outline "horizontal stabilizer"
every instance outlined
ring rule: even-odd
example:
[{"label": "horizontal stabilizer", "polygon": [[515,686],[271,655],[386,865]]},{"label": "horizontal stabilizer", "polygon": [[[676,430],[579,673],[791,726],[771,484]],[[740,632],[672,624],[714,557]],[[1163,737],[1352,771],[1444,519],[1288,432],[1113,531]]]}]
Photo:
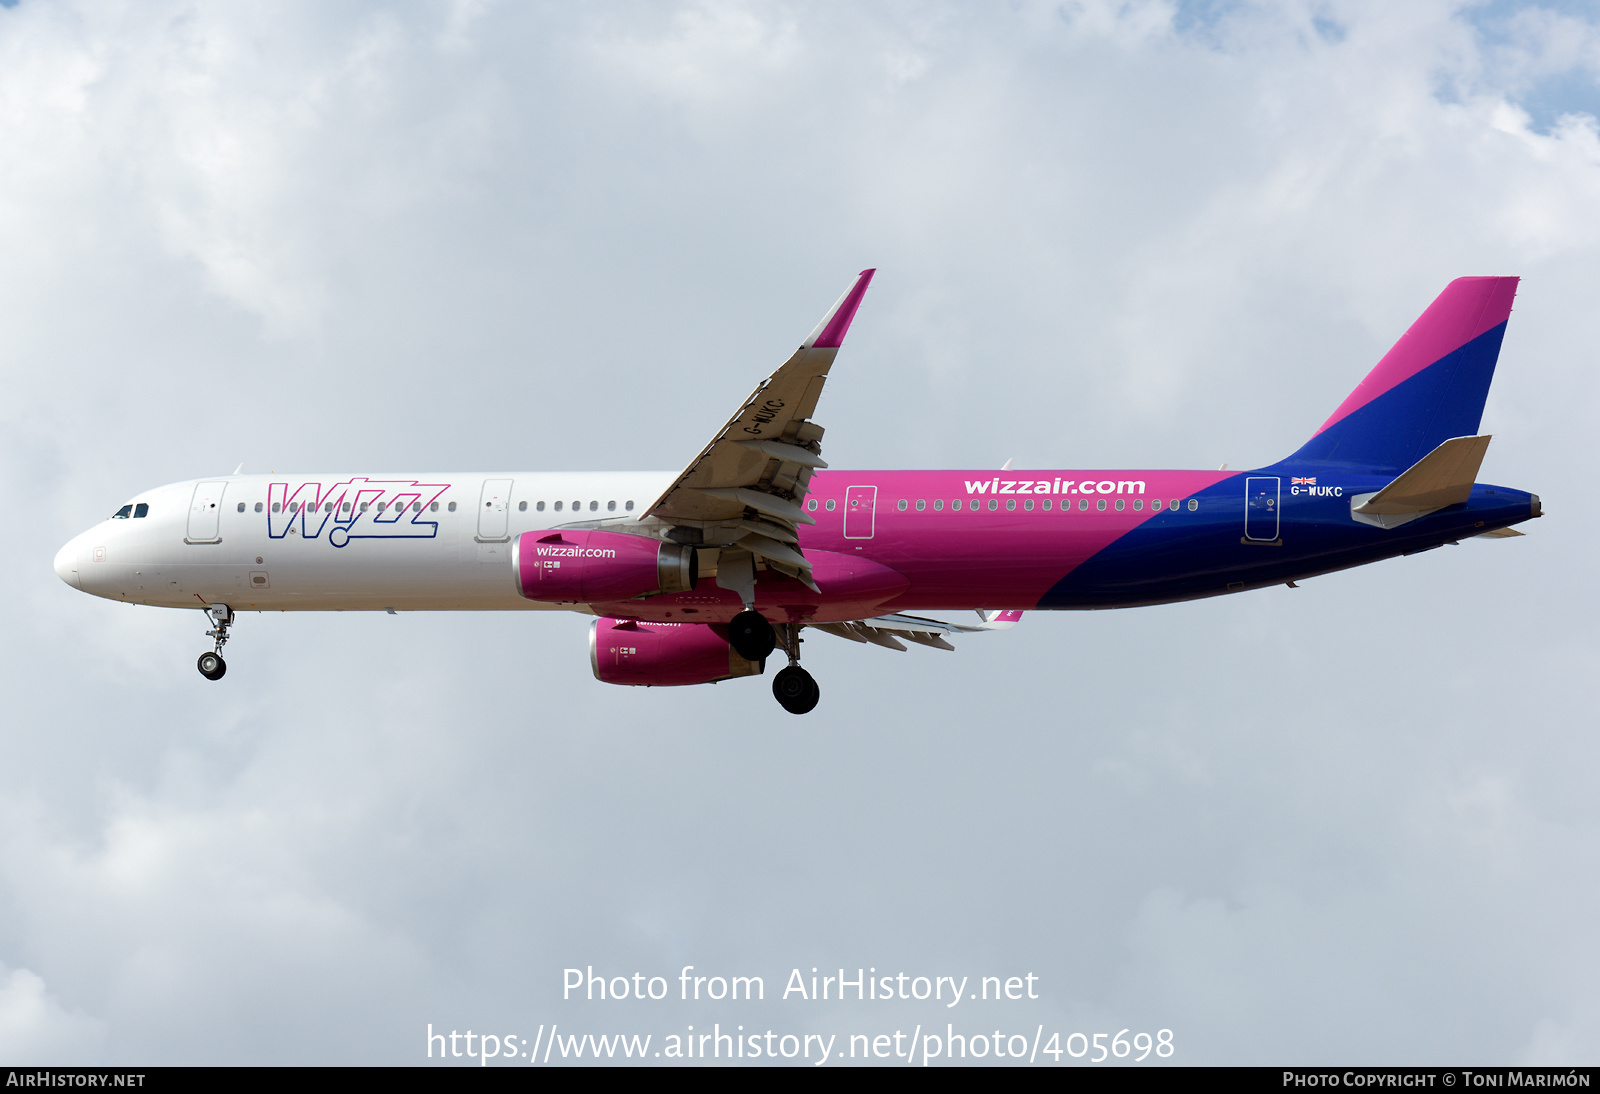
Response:
[{"label": "horizontal stabilizer", "polygon": [[1525,535],[1526,534],[1512,527],[1501,527],[1479,534],[1478,538],[1505,538],[1516,537]]},{"label": "horizontal stabilizer", "polygon": [[1393,527],[1446,507],[1468,501],[1491,436],[1449,438],[1378,492],[1353,496],[1351,500],[1352,515],[1356,520],[1386,528]]}]

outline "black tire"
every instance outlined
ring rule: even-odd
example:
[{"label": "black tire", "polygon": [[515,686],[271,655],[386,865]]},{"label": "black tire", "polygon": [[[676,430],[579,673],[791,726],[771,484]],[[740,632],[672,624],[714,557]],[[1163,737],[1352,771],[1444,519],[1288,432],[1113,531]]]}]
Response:
[{"label": "black tire", "polygon": [[197,667],[202,676],[209,680],[215,681],[221,679],[226,671],[226,662],[219,654],[212,652],[202,653],[197,662]]},{"label": "black tire", "polygon": [[816,707],[820,697],[820,689],[813,677],[805,669],[793,664],[779,671],[773,679],[773,694],[781,706],[791,714],[806,714]]},{"label": "black tire", "polygon": [[777,637],[772,625],[756,611],[746,610],[735,616],[729,625],[729,643],[738,654],[746,660],[760,662],[770,655],[776,647]]}]

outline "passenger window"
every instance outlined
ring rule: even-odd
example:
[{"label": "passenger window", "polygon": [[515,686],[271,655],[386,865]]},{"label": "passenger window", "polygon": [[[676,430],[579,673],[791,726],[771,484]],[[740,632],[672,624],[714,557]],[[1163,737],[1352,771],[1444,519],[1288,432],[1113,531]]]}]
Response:
[{"label": "passenger window", "polygon": [[262,502],[257,501],[254,505],[254,511],[257,513],[261,513],[264,507]]},{"label": "passenger window", "polygon": [[582,505],[581,501],[576,500],[571,503],[571,509],[573,512],[577,512],[581,510]]},{"label": "passenger window", "polygon": [[592,500],[589,505],[589,509],[591,512],[598,511],[599,505],[598,500]]},{"label": "passenger window", "polygon": [[916,503],[916,510],[920,512],[925,511],[927,503],[925,499],[918,499]]},{"label": "passenger window", "polygon": [[563,502],[558,500],[559,501],[554,502],[554,511],[558,512],[562,511],[563,507]]},{"label": "passenger window", "polygon": [[281,512],[281,503],[274,502],[272,505],[272,512],[277,513]]},{"label": "passenger window", "polygon": [[135,505],[133,517],[135,519],[146,518],[149,512],[149,505],[146,503],[139,503]]},{"label": "passenger window", "polygon": [[833,499],[828,499],[825,506],[826,510],[830,512],[834,511],[836,507],[836,501]]},{"label": "passenger window", "polygon": [[1135,499],[1133,503],[1133,507],[1135,511],[1142,511],[1144,506],[1143,500]]},{"label": "passenger window", "polygon": [[1079,501],[1078,507],[1080,511],[1086,511],[1090,508],[1088,498],[1081,498]]},{"label": "passenger window", "polygon": [[607,502],[607,512],[613,512],[617,509],[617,504],[615,500],[611,500]]},{"label": "passenger window", "polygon": [[625,503],[625,510],[631,512],[634,507],[634,502],[631,500],[627,500]]},{"label": "passenger window", "polygon": [[1187,503],[1187,507],[1189,511],[1195,511],[1199,508],[1197,499],[1189,499]]},{"label": "passenger window", "polygon": [[811,497],[806,504],[807,511],[815,511],[818,509],[819,503],[817,499]]},{"label": "passenger window", "polygon": [[1105,511],[1107,508],[1107,500],[1103,498],[1097,500],[1097,505],[1096,507],[1098,511]]},{"label": "passenger window", "polygon": [[1027,511],[1033,511],[1034,507],[1034,500],[1030,498],[1024,502],[1024,509]]},{"label": "passenger window", "polygon": [[998,500],[990,498],[988,506],[990,511],[996,511],[998,508]]},{"label": "passenger window", "polygon": [[1013,498],[1007,500],[1006,507],[1008,511],[1015,511],[1016,507],[1016,500]]},{"label": "passenger window", "polygon": [[933,505],[934,511],[938,512],[944,510],[944,501],[941,499],[935,499]]},{"label": "passenger window", "polygon": [[1052,501],[1049,499],[1044,499],[1041,504],[1042,511],[1047,512],[1051,511],[1052,507]]},{"label": "passenger window", "polygon": [[452,512],[456,511],[457,507],[457,503],[454,501],[450,501],[447,506],[447,511]]},{"label": "passenger window", "polygon": [[325,503],[324,507],[324,511],[330,513],[334,510],[334,504],[330,501]]},{"label": "passenger window", "polygon": [[360,503],[359,508],[361,512],[366,512],[369,508],[371,503]]},{"label": "passenger window", "polygon": [[905,499],[900,499],[897,503],[897,510],[903,512],[908,509],[908,501]]},{"label": "passenger window", "polygon": [[347,513],[351,511],[352,503],[349,501],[344,501],[341,506],[342,510]]},{"label": "passenger window", "polygon": [[535,507],[536,511],[540,512],[544,511],[546,506],[544,501],[538,501]]},{"label": "passenger window", "polygon": [[1126,504],[1125,499],[1118,498],[1115,503],[1115,509],[1120,512],[1125,510]]},{"label": "passenger window", "polygon": [[519,502],[519,507],[518,505],[519,512],[525,512],[527,509],[527,504],[526,500]]},{"label": "passenger window", "polygon": [[132,503],[129,503],[114,513],[112,519],[129,519],[133,508]]},{"label": "passenger window", "polygon": [[1151,512],[1159,512],[1163,507],[1162,499],[1153,499],[1151,502]]},{"label": "passenger window", "polygon": [[411,510],[415,513],[420,513],[422,509],[422,505],[420,501],[412,502]]},{"label": "passenger window", "polygon": [[439,509],[439,503],[436,501],[430,503],[429,508],[430,512],[437,512]]},{"label": "passenger window", "polygon": [[1169,508],[1175,511],[1180,507],[1180,502],[1176,499],[1172,499],[1169,504]]},{"label": "passenger window", "polygon": [[377,509],[380,513],[385,511],[387,504],[388,503],[382,502],[377,503]]},{"label": "passenger window", "polygon": [[239,502],[237,506],[237,512],[242,513],[246,512],[246,504],[243,502]]}]

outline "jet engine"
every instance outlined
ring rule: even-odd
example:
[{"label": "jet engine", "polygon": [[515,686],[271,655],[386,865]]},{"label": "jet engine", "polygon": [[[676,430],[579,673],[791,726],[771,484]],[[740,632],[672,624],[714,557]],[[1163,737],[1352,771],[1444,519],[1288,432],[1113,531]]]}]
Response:
[{"label": "jet engine", "polygon": [[695,548],[631,534],[594,530],[530,531],[517,537],[512,551],[514,573],[521,596],[535,601],[559,603],[609,602],[692,590],[698,582],[697,554]]},{"label": "jet engine", "polygon": [[601,617],[591,625],[590,656],[594,677],[605,683],[640,686],[667,686],[699,684],[763,673],[764,662],[747,660],[734,651],[726,639],[726,626],[712,624],[648,622]]}]

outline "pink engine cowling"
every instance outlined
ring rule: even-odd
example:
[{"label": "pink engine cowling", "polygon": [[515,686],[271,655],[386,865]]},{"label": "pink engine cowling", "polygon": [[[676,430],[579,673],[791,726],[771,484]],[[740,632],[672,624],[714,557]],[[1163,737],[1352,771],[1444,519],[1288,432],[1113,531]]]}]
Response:
[{"label": "pink engine cowling", "polygon": [[529,531],[518,536],[513,546],[513,567],[519,593],[530,600],[557,603],[581,603],[614,601],[693,590],[699,577],[695,548],[631,534],[595,530]]},{"label": "pink engine cowling", "polygon": [[726,638],[726,627],[710,624],[685,624],[648,622],[601,617],[592,624],[590,638],[590,659],[595,678],[606,683],[639,686],[673,686],[698,684],[763,673],[764,663],[746,660],[733,650]]}]

